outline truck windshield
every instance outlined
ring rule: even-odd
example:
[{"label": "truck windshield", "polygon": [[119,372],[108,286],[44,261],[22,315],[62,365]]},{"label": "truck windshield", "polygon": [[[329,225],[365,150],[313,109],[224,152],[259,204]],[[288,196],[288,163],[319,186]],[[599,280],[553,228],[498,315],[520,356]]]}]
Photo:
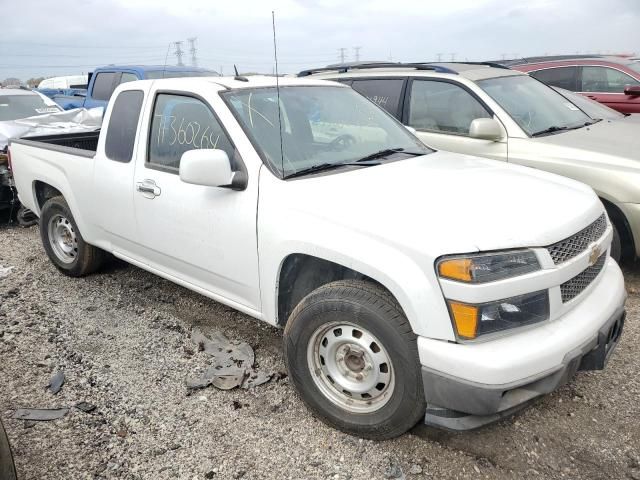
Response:
[{"label": "truck windshield", "polygon": [[[319,167],[329,167],[361,160],[365,162],[375,157],[378,163],[385,155],[397,158],[432,152],[391,116],[370,101],[349,88],[329,86],[286,86],[280,88],[280,113],[278,107],[278,94],[275,88],[237,89],[222,94],[265,161],[283,177]],[[282,133],[280,137],[280,120]]]},{"label": "truck windshield", "polygon": [[478,81],[477,84],[503,108],[526,133],[531,136],[577,128],[592,123],[592,119],[566,98],[537,80],[525,75],[512,76],[487,79]]},{"label": "truck windshield", "polygon": [[36,94],[4,95],[0,94],[0,121],[8,121],[20,119],[43,114],[54,113],[61,111],[59,107],[45,103],[43,98]]}]

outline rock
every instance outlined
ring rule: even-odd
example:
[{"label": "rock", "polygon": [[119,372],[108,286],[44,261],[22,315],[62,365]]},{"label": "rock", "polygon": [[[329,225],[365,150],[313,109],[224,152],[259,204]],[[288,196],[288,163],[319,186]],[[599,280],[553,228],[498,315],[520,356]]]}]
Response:
[{"label": "rock", "polygon": [[410,468],[409,473],[413,475],[418,475],[422,473],[423,471],[423,470],[421,466],[417,464],[413,464]]}]

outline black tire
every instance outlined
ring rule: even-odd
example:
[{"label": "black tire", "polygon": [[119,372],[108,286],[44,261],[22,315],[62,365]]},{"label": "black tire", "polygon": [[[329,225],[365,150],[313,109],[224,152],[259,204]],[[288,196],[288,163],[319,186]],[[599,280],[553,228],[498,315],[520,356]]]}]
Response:
[{"label": "black tire", "polygon": [[10,446],[7,436],[1,421],[0,422],[0,479],[5,480],[16,480],[17,476]]},{"label": "black tire", "polygon": [[[65,275],[73,277],[80,277],[95,272],[102,264],[105,257],[105,252],[85,242],[70,210],[67,203],[61,195],[47,200],[42,209],[39,222],[40,233],[43,246],[52,263]],[[56,248],[51,237],[50,221],[62,218],[74,236],[73,246],[66,262],[61,258],[60,254],[56,254]]]},{"label": "black tire", "polygon": [[[302,299],[290,315],[284,334],[284,353],[289,374],[300,395],[315,414],[326,423],[349,434],[369,439],[382,440],[399,436],[411,428],[424,416],[426,405],[417,348],[417,338],[398,303],[386,290],[372,283],[359,280],[343,280],[333,282],[320,287]],[[319,377],[318,368],[313,373],[308,356],[309,343],[314,343],[314,333],[328,325],[345,321],[363,329],[365,335],[369,333],[378,339],[391,362],[393,378],[386,402],[374,412],[354,413],[337,404],[315,383]]]},{"label": "black tire", "polygon": [[620,263],[622,258],[622,248],[620,236],[618,230],[612,221],[612,227],[613,233],[611,246],[610,255],[616,262]]}]

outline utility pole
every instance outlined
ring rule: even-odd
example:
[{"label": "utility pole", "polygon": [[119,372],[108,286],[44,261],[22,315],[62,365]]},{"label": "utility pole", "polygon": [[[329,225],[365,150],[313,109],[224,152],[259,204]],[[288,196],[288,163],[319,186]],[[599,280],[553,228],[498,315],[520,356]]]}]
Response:
[{"label": "utility pole", "polygon": [[345,63],[345,53],[347,49],[344,47],[342,47],[338,49],[340,57],[340,63],[343,64]]},{"label": "utility pole", "polygon": [[437,61],[440,63],[442,60],[443,53],[437,53]]},{"label": "utility pole", "polygon": [[196,45],[197,37],[192,37],[187,39],[190,45],[191,61],[193,67],[197,67],[197,49]]},{"label": "utility pole", "polygon": [[353,47],[355,59],[356,62],[359,62],[360,58],[360,54],[359,53],[362,47],[360,46],[356,46],[358,47]]},{"label": "utility pole", "polygon": [[177,41],[173,42],[175,48],[174,53],[176,55],[177,59],[177,66],[184,66],[183,62],[182,61],[183,52],[182,47],[183,42],[181,41]]},{"label": "utility pole", "polygon": [[450,52],[451,62],[455,62],[456,53],[454,52],[452,52],[451,54]]}]

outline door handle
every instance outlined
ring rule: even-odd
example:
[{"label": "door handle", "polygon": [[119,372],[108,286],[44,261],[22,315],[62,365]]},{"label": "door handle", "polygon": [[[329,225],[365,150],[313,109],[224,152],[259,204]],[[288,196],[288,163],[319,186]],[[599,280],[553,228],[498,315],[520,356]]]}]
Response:
[{"label": "door handle", "polygon": [[141,193],[147,198],[153,199],[161,194],[161,190],[159,186],[157,186],[154,180],[149,179],[145,179],[144,181],[136,183],[136,190]]}]

